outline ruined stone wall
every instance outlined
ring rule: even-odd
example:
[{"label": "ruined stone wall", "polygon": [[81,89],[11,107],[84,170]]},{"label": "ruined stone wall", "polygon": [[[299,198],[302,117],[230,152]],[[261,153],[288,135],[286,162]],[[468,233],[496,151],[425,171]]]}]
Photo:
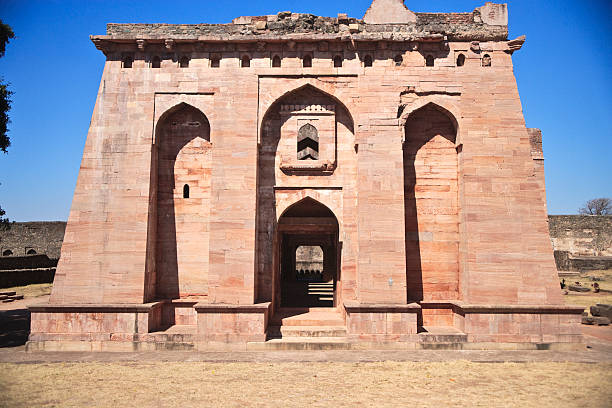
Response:
[{"label": "ruined stone wall", "polygon": [[0,255],[4,253],[8,250],[11,251],[13,256],[23,256],[28,254],[28,251],[34,250],[36,254],[45,254],[51,259],[57,260],[60,256],[60,252],[66,226],[66,222],[61,222],[16,222],[10,224],[10,228],[6,230],[0,229]]},{"label": "ruined stone wall", "polygon": [[612,269],[612,216],[566,215],[550,215],[549,220],[550,237],[554,248],[554,255],[558,271],[574,271]]}]

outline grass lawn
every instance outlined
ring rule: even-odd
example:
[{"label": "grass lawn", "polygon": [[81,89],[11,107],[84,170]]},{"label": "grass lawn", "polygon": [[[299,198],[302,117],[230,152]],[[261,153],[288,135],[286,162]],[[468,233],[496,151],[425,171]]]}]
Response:
[{"label": "grass lawn", "polygon": [[609,407],[612,400],[612,364],[548,363],[475,363],[463,361],[426,363],[416,362],[347,363],[222,363],[182,362],[11,364],[0,364],[0,407],[14,407],[188,407],[421,407]]}]

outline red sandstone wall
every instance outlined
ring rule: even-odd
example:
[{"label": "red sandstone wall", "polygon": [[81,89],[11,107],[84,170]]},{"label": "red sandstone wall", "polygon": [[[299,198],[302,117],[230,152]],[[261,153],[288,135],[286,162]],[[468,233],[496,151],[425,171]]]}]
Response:
[{"label": "red sandstone wall", "polygon": [[[338,216],[342,243],[342,289],[344,298],[367,303],[405,303],[410,291],[406,278],[403,124],[410,114],[431,101],[449,112],[458,125],[458,215],[459,232],[458,281],[452,260],[439,268],[433,263],[454,251],[452,222],[438,232],[449,234],[450,240],[443,243],[420,243],[425,297],[457,296],[468,302],[539,304],[560,302],[548,237],[543,186],[536,177],[511,61],[502,43],[480,43],[481,53],[470,52],[468,43],[450,43],[450,51],[422,44],[418,51],[378,47],[373,43],[356,52],[349,49],[320,51],[313,45],[299,43],[295,51],[280,51],[281,45],[270,45],[266,51],[250,50],[251,68],[239,68],[240,50],[222,51],[221,68],[209,68],[209,52],[193,52],[189,68],[181,69],[171,60],[163,60],[161,70],[148,68],[139,51],[133,69],[121,69],[121,61],[107,61],[83,157],[52,298],[54,303],[138,303],[151,296],[146,290],[145,270],[151,277],[151,259],[147,262],[147,233],[152,234],[151,219],[152,137],[157,119],[167,109],[184,101],[200,109],[210,121],[212,150],[210,200],[208,294],[211,302],[246,303],[267,299],[271,288],[267,227],[269,219],[256,212],[259,192],[259,212],[272,210],[268,197],[280,211],[307,194],[327,205]],[[338,127],[338,167],[330,177],[297,177],[269,171],[276,161],[273,148],[266,148],[265,135],[257,133],[268,107],[285,93],[309,83],[345,105],[353,121],[353,132]],[[449,191],[420,190],[416,203],[424,231],[434,219],[427,214],[443,202],[452,202],[454,175],[444,181]],[[283,69],[269,68],[274,46],[283,57]],[[299,57],[305,51],[314,53],[313,68],[301,68]],[[374,67],[363,69],[360,59],[366,52],[374,56]],[[331,57],[341,51],[345,58],[343,68],[334,69]],[[436,56],[434,68],[423,66],[427,53]],[[492,55],[492,67],[481,67],[482,54]],[[466,54],[465,66],[457,68],[455,61],[459,52]],[[416,156],[427,158],[439,139]],[[446,144],[444,158],[440,161],[450,164],[450,146]],[[395,66],[393,59],[399,53],[404,55],[402,66]],[[262,147],[258,165],[258,137]],[[260,240],[256,249],[256,227]]]}]

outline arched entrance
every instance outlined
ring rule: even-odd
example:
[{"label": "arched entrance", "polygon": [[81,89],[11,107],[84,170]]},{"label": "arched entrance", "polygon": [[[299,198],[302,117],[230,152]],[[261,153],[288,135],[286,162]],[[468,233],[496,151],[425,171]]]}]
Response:
[{"label": "arched entrance", "polygon": [[287,209],[280,218],[278,222],[278,276],[276,288],[276,300],[281,307],[299,308],[308,307],[334,307],[337,301],[336,296],[336,289],[339,278],[338,222],[332,211],[322,204],[313,199],[307,197]]}]

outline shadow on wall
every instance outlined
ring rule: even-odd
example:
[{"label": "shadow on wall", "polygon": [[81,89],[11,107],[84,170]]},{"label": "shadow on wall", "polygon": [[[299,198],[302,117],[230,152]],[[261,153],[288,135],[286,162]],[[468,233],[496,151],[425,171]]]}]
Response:
[{"label": "shadow on wall", "polygon": [[[172,299],[180,296],[179,265],[181,254],[189,251],[179,251],[178,245],[186,245],[180,239],[187,227],[180,222],[177,208],[184,209],[188,206],[182,202],[185,192],[185,186],[183,182],[177,184],[177,179],[191,175],[197,177],[210,175],[202,175],[198,166],[202,166],[195,157],[188,160],[184,167],[192,166],[197,168],[177,169],[177,159],[184,149],[188,149],[191,144],[198,139],[202,139],[206,142],[210,142],[210,126],[207,118],[201,111],[189,105],[183,103],[168,112],[160,119],[157,131],[156,143],[157,159],[157,232],[156,255],[156,294],[158,299]],[[191,200],[196,192],[193,186],[190,190]],[[190,254],[195,258],[202,254]],[[191,236],[192,240],[199,237]],[[200,217],[205,218],[208,223],[208,217]]]},{"label": "shadow on wall", "polygon": [[408,301],[455,299],[458,294],[458,242],[457,189],[457,154],[455,148],[456,128],[448,115],[433,104],[429,104],[412,113],[408,118],[405,125],[405,141],[403,147],[405,236],[407,296]]}]

